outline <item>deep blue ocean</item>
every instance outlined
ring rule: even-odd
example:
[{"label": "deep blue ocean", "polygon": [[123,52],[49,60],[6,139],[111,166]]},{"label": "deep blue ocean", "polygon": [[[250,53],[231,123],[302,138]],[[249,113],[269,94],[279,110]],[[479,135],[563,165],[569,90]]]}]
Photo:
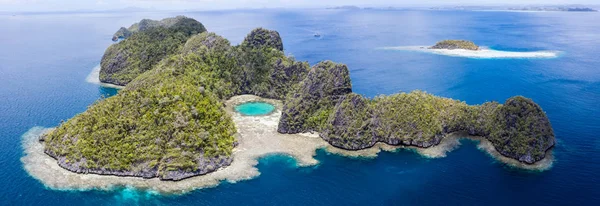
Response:
[{"label": "deep blue ocean", "polygon": [[[600,200],[600,13],[539,12],[535,13],[501,12],[438,11],[253,10],[249,11],[125,13],[0,14],[0,205],[594,205]],[[283,38],[286,53],[311,64],[324,60],[331,60],[347,64],[350,69],[354,91],[369,97],[419,89],[441,96],[463,100],[472,105],[494,100],[502,103],[511,96],[522,95],[532,98],[546,111],[555,131],[558,143],[554,150],[555,161],[550,171],[530,172],[505,166],[478,149],[475,142],[463,139],[462,146],[440,159],[428,159],[410,151],[384,152],[374,159],[356,159],[338,156],[319,151],[316,158],[322,163],[314,167],[298,168],[293,159],[283,156],[271,156],[260,159],[259,168],[261,176],[251,180],[235,183],[224,183],[214,188],[198,190],[182,195],[158,195],[151,192],[125,188],[108,191],[58,191],[49,189],[24,171],[20,158],[24,155],[21,143],[22,135],[34,126],[53,127],[81,112],[103,95],[113,95],[118,91],[85,82],[85,78],[99,62],[114,32],[143,18],[157,19],[184,14],[202,22],[207,28],[237,44],[254,28],[263,27],[278,30]],[[382,50],[377,48],[395,46],[430,45],[441,39],[468,39],[493,49],[514,51],[561,50],[561,57],[550,59],[474,59],[413,52]]]}]

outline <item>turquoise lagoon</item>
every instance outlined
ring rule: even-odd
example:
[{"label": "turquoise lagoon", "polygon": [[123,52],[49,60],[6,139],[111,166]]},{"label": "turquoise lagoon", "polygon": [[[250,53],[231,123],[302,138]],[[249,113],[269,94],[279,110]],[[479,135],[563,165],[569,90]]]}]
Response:
[{"label": "turquoise lagoon", "polygon": [[244,115],[251,116],[258,116],[265,115],[269,114],[273,112],[275,108],[274,105],[264,102],[246,102],[235,106],[235,111],[236,111]]}]

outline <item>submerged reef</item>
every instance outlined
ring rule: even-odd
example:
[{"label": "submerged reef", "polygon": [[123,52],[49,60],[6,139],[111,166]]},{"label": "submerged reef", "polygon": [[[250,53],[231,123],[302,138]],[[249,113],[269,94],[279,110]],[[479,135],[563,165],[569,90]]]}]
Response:
[{"label": "submerged reef", "polygon": [[[554,134],[548,118],[541,108],[531,100],[520,96],[510,98],[503,104],[491,102],[480,105],[471,105],[455,100],[439,97],[419,91],[366,98],[352,92],[350,74],[347,66],[329,61],[323,61],[313,66],[284,55],[281,38],[277,32],[261,28],[251,31],[240,45],[232,46],[229,41],[213,33],[206,32],[201,23],[187,17],[178,17],[160,21],[144,20],[127,30],[133,33],[124,40],[110,46],[103,57],[99,78],[104,82],[126,86],[116,95],[100,100],[89,107],[87,111],[77,115],[41,137],[45,153],[57,160],[59,166],[74,173],[141,177],[175,181],[214,172],[233,164],[235,149],[240,143],[239,128],[247,125],[236,125],[225,102],[235,96],[248,94],[282,101],[283,108],[277,111],[277,117],[269,127],[283,135],[318,131],[320,138],[335,147],[347,150],[360,150],[370,148],[379,143],[427,148],[438,145],[451,133],[461,131],[484,137],[504,156],[529,164],[540,161],[555,143]],[[292,134],[293,138],[303,138]],[[242,121],[249,124],[253,121]]]}]

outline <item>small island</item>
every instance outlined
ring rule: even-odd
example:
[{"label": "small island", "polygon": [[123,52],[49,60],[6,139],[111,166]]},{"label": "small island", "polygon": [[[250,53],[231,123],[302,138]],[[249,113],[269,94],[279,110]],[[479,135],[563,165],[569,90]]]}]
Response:
[{"label": "small island", "polygon": [[479,46],[477,46],[474,42],[465,40],[444,40],[439,42],[438,42],[433,46],[429,47],[429,49],[447,49],[451,50],[458,49],[471,50],[475,51],[479,50]]},{"label": "small island", "polygon": [[597,12],[598,10],[592,7],[587,6],[583,5],[537,5],[517,6],[513,6],[509,7],[505,6],[480,6],[471,5],[467,6],[456,6],[436,7],[432,7],[428,9],[435,10],[447,10],[470,11],[502,11],[525,12]]},{"label": "small island", "polygon": [[[186,17],[176,17],[181,20],[168,29],[161,26],[138,31],[108,48],[102,60],[100,81],[125,86],[117,95],[100,100],[81,113],[40,136],[44,153],[55,159],[58,166],[75,174],[93,174],[123,177],[141,177],[153,182],[179,182],[184,179],[195,178],[191,182],[200,181],[199,185],[215,184],[224,179],[237,180],[256,176],[256,158],[272,153],[287,154],[297,158],[302,165],[317,164],[312,157],[316,149],[325,147],[336,153],[352,155],[364,151],[403,147],[425,150],[445,146],[458,132],[478,137],[482,144],[491,145],[487,151],[491,154],[497,154],[500,160],[527,167],[546,160],[556,142],[551,123],[542,108],[530,99],[520,96],[511,97],[503,103],[487,102],[481,105],[469,105],[461,101],[440,97],[420,91],[367,98],[353,92],[349,69],[346,65],[325,60],[313,66],[284,55],[282,41],[278,32],[262,28],[253,29],[239,45],[231,45],[227,39],[205,30],[201,23]],[[232,108],[243,103],[257,101],[272,104],[275,110],[259,117],[241,115]],[[477,46],[470,41],[448,40],[437,44],[431,48],[478,50]],[[55,170],[33,169],[31,165],[25,169],[46,174],[36,176],[40,179],[53,179],[46,172]],[[120,179],[130,184],[148,186],[148,182],[135,179]],[[176,190],[197,186],[169,183]],[[107,182],[94,182],[105,186],[120,181],[113,179]],[[25,156],[34,162],[44,157]]]}]

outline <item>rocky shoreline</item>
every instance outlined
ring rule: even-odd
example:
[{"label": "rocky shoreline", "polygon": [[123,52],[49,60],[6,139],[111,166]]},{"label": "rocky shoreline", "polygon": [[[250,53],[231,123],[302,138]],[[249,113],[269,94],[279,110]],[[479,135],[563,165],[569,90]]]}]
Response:
[{"label": "rocky shoreline", "polygon": [[515,96],[508,99],[502,104],[490,101],[480,105],[469,105],[461,101],[440,97],[420,91],[387,95],[380,95],[374,98],[367,98],[353,92],[348,68],[344,65],[326,61],[313,66],[306,77],[286,100],[278,127],[278,132],[288,134],[303,132],[318,132],[323,139],[333,146],[348,150],[358,150],[371,147],[379,141],[392,145],[413,146],[427,148],[439,144],[444,137],[455,132],[466,132],[470,135],[483,136],[493,144],[499,152],[503,155],[528,164],[532,164],[543,159],[546,151],[555,145],[555,136],[548,117],[538,104],[532,100],[521,96]]},{"label": "rocky shoreline", "polygon": [[86,77],[86,81],[89,83],[95,84],[99,85],[103,87],[119,89],[123,89],[125,87],[119,85],[102,82],[100,80],[100,71],[101,67],[102,66],[98,65],[97,66],[93,68],[90,74]]},{"label": "rocky shoreline", "polygon": [[[393,152],[402,149],[412,150],[428,158],[438,158],[445,157],[447,153],[460,146],[459,139],[466,138],[480,141],[478,147],[500,162],[516,167],[531,170],[545,170],[550,168],[553,160],[551,148],[547,153],[547,157],[537,163],[530,165],[503,156],[496,151],[489,141],[484,138],[476,137],[467,137],[465,133],[459,133],[451,134],[440,140],[439,144],[426,148],[420,148],[412,146],[394,146],[383,143],[376,143],[371,147],[354,151],[336,148],[320,138],[318,133],[284,134],[277,133],[277,124],[281,116],[282,102],[277,100],[261,98],[253,95],[240,95],[232,98],[226,102],[226,109],[232,116],[238,130],[238,139],[239,145],[234,149],[233,160],[230,165],[203,175],[190,177],[181,181],[166,181],[155,178],[146,178],[126,176],[104,175],[72,172],[60,166],[57,160],[44,152],[44,147],[39,138],[51,129],[35,127],[23,135],[23,146],[25,153],[21,160],[26,171],[33,177],[37,179],[50,188],[62,190],[88,190],[93,189],[110,190],[122,186],[131,186],[139,189],[156,191],[160,193],[181,194],[197,189],[218,186],[223,180],[232,183],[257,177],[261,174],[256,167],[259,158],[272,154],[283,154],[288,155],[297,160],[299,166],[312,166],[319,163],[314,157],[317,149],[324,148],[329,153],[350,157],[373,158],[381,151]],[[252,101],[262,101],[276,105],[276,112],[265,116],[245,116],[234,111],[235,105]]]},{"label": "rocky shoreline", "polygon": [[225,167],[231,164],[234,158],[229,157],[221,157],[214,159],[210,159],[203,164],[203,166],[199,167],[197,171],[190,172],[182,171],[167,171],[165,175],[159,175],[159,171],[157,168],[153,168],[137,171],[118,171],[103,169],[95,169],[82,167],[81,164],[74,163],[76,164],[69,163],[65,157],[56,155],[49,150],[45,150],[44,153],[56,160],[58,165],[59,166],[64,169],[79,174],[90,174],[105,175],[121,177],[138,177],[146,179],[157,178],[163,181],[180,181],[192,177],[205,174],[216,171],[218,168]]},{"label": "rocky shoreline", "polygon": [[[94,70],[88,79],[105,81],[112,78],[127,86],[116,95],[93,104],[84,112],[77,115],[41,137],[37,144],[46,146],[41,150],[41,156],[54,160],[46,171],[67,171],[82,184],[88,184],[86,178],[100,176],[103,182],[91,184],[101,188],[110,183],[117,185],[145,185],[151,183],[157,188],[167,185],[175,189],[159,189],[164,191],[179,190],[192,182],[195,188],[218,184],[222,180],[235,181],[259,175],[255,166],[258,158],[271,154],[285,154],[297,159],[300,165],[313,165],[319,163],[313,157],[317,149],[324,148],[333,153],[351,156],[371,155],[382,150],[390,151],[400,148],[408,148],[429,157],[442,157],[461,143],[455,133],[482,136],[480,143],[491,146],[490,154],[497,154],[520,163],[534,165],[543,160],[555,143],[554,133],[545,112],[533,100],[520,96],[511,97],[503,104],[492,102],[475,105],[418,91],[367,98],[353,92],[349,69],[346,65],[325,60],[311,67],[306,63],[284,56],[282,41],[278,32],[261,28],[254,29],[239,46],[231,46],[229,41],[213,33],[206,33],[202,24],[192,19],[182,17],[164,21],[179,25],[170,30],[157,26],[135,33],[128,39],[108,48],[103,58],[100,71]],[[276,111],[262,116],[246,116],[234,111],[234,105],[261,100],[275,106]],[[134,54],[126,61],[121,58],[130,51],[144,52],[144,48],[159,53],[148,61]],[[154,25],[157,21],[144,20],[137,26]],[[170,35],[179,37],[175,42],[164,42]],[[171,48],[167,53],[154,49],[163,46]],[[466,49],[445,49],[427,49],[430,50],[466,51]],[[464,46],[465,42],[445,42]],[[184,30],[187,35],[173,34]],[[128,67],[129,62],[136,67]]]}]

